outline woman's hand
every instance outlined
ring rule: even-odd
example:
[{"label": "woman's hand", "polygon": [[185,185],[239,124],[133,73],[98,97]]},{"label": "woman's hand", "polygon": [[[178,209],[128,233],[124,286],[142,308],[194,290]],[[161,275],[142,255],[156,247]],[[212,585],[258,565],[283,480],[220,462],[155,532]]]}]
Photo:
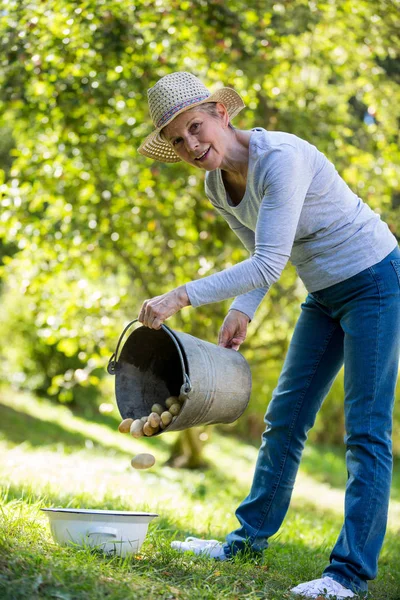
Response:
[{"label": "woman's hand", "polygon": [[237,351],[246,338],[247,332],[247,326],[250,320],[250,318],[245,314],[236,310],[230,310],[225,318],[220,330],[218,340],[218,345],[227,348],[233,349]]},{"label": "woman's hand", "polygon": [[147,327],[154,329],[160,329],[163,322],[168,318],[184,307],[190,305],[189,297],[188,297],[185,286],[180,286],[172,291],[145,301],[144,302],[139,313],[138,320],[141,322]]}]

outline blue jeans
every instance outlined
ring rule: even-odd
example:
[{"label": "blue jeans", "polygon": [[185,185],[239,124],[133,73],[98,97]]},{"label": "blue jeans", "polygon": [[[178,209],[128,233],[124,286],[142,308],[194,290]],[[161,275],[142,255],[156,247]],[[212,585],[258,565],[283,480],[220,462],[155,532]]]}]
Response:
[{"label": "blue jeans", "polygon": [[308,295],[295,328],[280,377],[265,417],[266,428],[263,434],[251,491],[235,512],[241,526],[227,536],[224,552],[229,556],[249,546],[257,552],[268,547],[268,538],[278,532],[287,511],[307,434],[313,425],[318,411],[344,362],[344,396],[346,460],[348,475],[345,497],[345,517],[342,529],[330,557],[330,563],[323,573],[356,592],[367,591],[367,581],[376,578],[378,559],[386,529],[392,470],[392,417],[400,354],[400,250],[397,246],[384,260],[344,281]]}]

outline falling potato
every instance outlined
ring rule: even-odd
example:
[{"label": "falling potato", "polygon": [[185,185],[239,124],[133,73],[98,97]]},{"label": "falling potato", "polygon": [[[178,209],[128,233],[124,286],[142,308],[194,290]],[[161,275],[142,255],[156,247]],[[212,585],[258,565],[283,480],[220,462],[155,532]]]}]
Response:
[{"label": "falling potato", "polygon": [[132,467],[136,469],[147,469],[151,467],[155,464],[155,458],[152,454],[146,453],[142,453],[137,455],[132,458],[131,463]]},{"label": "falling potato", "polygon": [[126,419],[125,419],[119,424],[118,429],[121,433],[129,433],[131,425],[132,425],[133,421],[133,419],[132,418],[128,418]]},{"label": "falling potato", "polygon": [[145,425],[141,419],[135,419],[137,420],[133,421],[130,427],[130,432],[133,437],[138,438],[143,436],[144,432],[144,425]]}]

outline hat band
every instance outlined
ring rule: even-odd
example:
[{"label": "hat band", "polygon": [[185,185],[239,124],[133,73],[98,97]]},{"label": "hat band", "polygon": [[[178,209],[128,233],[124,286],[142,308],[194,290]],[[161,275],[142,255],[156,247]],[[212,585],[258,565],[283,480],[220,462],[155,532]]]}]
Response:
[{"label": "hat band", "polygon": [[190,105],[195,103],[200,102],[208,98],[212,94],[208,94],[193,98],[180,103],[172,108],[161,117],[158,121],[156,125],[157,128],[162,127],[170,118],[172,116],[183,108]]}]

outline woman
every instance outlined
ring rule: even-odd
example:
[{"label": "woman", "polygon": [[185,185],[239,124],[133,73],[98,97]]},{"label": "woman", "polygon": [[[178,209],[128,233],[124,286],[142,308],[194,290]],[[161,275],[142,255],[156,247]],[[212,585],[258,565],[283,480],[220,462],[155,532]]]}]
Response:
[{"label": "woman", "polygon": [[400,248],[386,224],[348,188],[331,163],[314,146],[292,134],[255,129],[248,131],[234,129],[229,121],[245,106],[239,95],[228,87],[211,94],[197,78],[185,71],[164,76],[148,93],[150,113],[156,128],[138,149],[142,154],[168,163],[182,160],[206,172],[205,191],[210,200],[251,253],[250,258],[230,268],[195,281],[144,302],[138,318],[147,327],[158,329],[165,320],[186,305],[198,306],[236,296],[219,333],[219,345],[236,350],[245,339],[248,324],[272,283],[277,281],[289,257],[308,290],[277,385],[265,417],[266,424],[251,490],[236,512],[240,527],[228,535],[225,543],[192,538],[171,544],[178,550],[206,554],[223,561],[247,546],[261,552],[278,530],[286,514],[305,441],[321,405],[343,363],[345,367],[345,391],[346,459],[349,476],[346,489],[344,524],[322,578],[296,586],[292,591],[312,599],[324,592],[345,599],[367,591],[367,581],[376,577],[377,563],[386,528],[392,465],[391,438],[392,414],[400,351]]}]

